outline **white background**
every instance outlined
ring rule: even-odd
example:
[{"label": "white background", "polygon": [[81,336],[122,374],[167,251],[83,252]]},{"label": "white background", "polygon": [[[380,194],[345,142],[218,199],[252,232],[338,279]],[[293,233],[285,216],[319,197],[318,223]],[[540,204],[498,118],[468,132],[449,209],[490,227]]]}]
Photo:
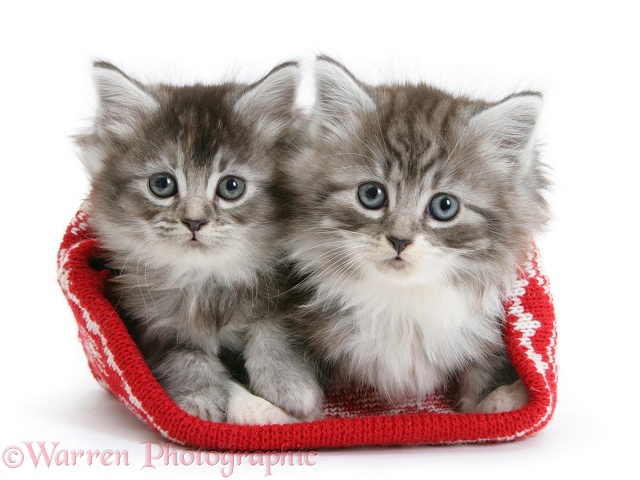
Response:
[{"label": "white background", "polygon": [[[546,429],[531,439],[507,445],[446,447],[370,448],[320,452],[315,467],[276,468],[274,478],[495,478],[556,478],[589,474],[631,478],[638,474],[637,358],[639,333],[638,292],[638,136],[639,132],[638,15],[626,2],[462,2],[448,1],[286,2],[128,2],[21,2],[0,8],[0,105],[2,304],[0,335],[0,450],[27,441],[61,442],[60,448],[128,450],[130,467],[37,467],[27,462],[13,470],[0,463],[0,478],[83,478],[117,474],[125,478],[220,478],[219,468],[197,467],[143,469],[143,442],[162,441],[99,386],[91,376],[76,336],[75,322],[56,282],[55,255],[65,227],[89,189],[69,136],[85,126],[95,103],[89,68],[92,58],[105,58],[146,80],[211,81],[235,74],[240,79],[255,79],[281,60],[320,53],[335,55],[368,81],[394,78],[424,79],[453,91],[497,99],[515,90],[535,88],[544,91],[547,104],[541,121],[545,160],[552,168],[556,186],[551,199],[556,218],[540,242],[546,271],[551,278],[558,320],[560,381],[557,413]],[[263,469],[237,468],[231,478],[264,478]]]}]

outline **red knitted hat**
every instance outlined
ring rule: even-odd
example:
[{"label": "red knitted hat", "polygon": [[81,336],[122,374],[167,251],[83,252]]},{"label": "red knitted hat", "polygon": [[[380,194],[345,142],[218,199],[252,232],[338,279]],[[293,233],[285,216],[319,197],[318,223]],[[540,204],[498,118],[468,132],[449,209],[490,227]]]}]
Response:
[{"label": "red knitted hat", "polygon": [[556,332],[554,312],[547,279],[539,272],[537,251],[532,253],[512,295],[505,304],[506,322],[504,334],[509,355],[530,396],[530,404],[516,411],[494,414],[463,414],[454,412],[448,397],[438,394],[429,396],[420,402],[390,406],[382,402],[370,391],[328,391],[323,409],[325,417],[317,421],[283,425],[249,426],[204,421],[181,410],[164,391],[153,376],[119,316],[103,294],[108,271],[95,271],[90,265],[99,247],[86,224],[86,213],[81,209],[68,227],[60,248],[58,259],[58,280],[77,320],[79,338],[83,346],[91,371],[98,382],[154,430],[172,442],[209,449],[245,451],[293,449],[310,449],[370,445],[401,445],[488,442],[506,442],[533,435],[547,424],[555,409],[557,382],[555,359]]}]

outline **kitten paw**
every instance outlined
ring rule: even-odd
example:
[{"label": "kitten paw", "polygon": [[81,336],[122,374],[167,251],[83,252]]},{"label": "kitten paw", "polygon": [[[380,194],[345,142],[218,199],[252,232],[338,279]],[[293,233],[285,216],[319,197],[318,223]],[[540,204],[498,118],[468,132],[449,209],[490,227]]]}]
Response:
[{"label": "kitten paw", "polygon": [[323,393],[321,389],[316,383],[312,385],[299,385],[298,388],[289,388],[286,395],[279,395],[279,399],[278,403],[282,408],[296,417],[303,420],[310,421],[320,417],[322,401],[323,401]]},{"label": "kitten paw", "polygon": [[515,410],[526,406],[529,401],[529,396],[526,389],[520,380],[511,384],[499,387],[494,390],[479,403],[476,410],[480,413],[497,413]]},{"label": "kitten paw", "polygon": [[272,424],[285,424],[298,422],[299,420],[285,412],[285,411],[262,398],[252,394],[242,387],[239,386],[235,388],[230,397],[227,412],[227,422],[234,424],[261,425]]},{"label": "kitten paw", "polygon": [[201,393],[193,393],[195,394],[185,395],[174,398],[174,400],[182,410],[203,420],[218,422],[222,422],[225,418],[225,412],[217,405],[213,403],[209,395]]}]

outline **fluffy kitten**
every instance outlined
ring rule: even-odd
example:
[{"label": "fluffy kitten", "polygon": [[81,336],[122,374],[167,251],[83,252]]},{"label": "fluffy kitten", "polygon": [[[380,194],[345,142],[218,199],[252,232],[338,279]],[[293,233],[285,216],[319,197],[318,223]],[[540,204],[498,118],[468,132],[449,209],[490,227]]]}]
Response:
[{"label": "fluffy kitten", "polygon": [[295,210],[288,245],[299,277],[297,323],[306,344],[333,380],[347,381],[375,388],[383,398],[393,401],[421,398],[435,390],[457,386],[459,410],[491,412],[522,408],[529,397],[507,357],[501,332],[504,319],[503,302],[520,263],[526,259],[533,237],[547,221],[547,206],[542,195],[547,186],[533,136],[542,100],[538,93],[522,92],[495,104],[454,97],[425,84],[367,86],[355,78],[346,68],[328,57],[318,57],[315,67],[317,94],[310,120],[310,141],[302,154],[285,165]]},{"label": "fluffy kitten", "polygon": [[[294,121],[294,102],[298,81],[297,64],[283,63],[254,85],[235,84],[178,86],[142,84],[106,62],[96,62],[93,71],[100,103],[92,130],[77,138],[90,179],[89,221],[107,255],[107,265],[118,272],[108,284],[108,295],[130,325],[130,330],[160,384],[182,409],[203,419],[241,423],[279,423],[315,417],[322,396],[313,372],[289,337],[284,324],[274,315],[279,286],[274,266],[280,260],[275,160],[288,153],[288,132]],[[270,402],[254,396],[236,382],[218,357],[222,349],[241,352],[252,392]]]}]

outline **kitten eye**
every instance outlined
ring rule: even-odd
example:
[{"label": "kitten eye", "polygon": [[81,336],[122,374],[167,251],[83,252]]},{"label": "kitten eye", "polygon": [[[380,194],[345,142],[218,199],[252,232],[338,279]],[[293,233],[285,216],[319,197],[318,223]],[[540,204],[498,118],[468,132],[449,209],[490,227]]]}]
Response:
[{"label": "kitten eye", "polygon": [[365,208],[372,209],[379,209],[385,206],[387,202],[387,198],[385,190],[379,183],[374,182],[370,182],[361,185],[358,190],[358,197],[360,202]]},{"label": "kitten eye", "polygon": [[161,198],[167,198],[176,195],[178,190],[176,180],[169,173],[159,173],[151,176],[149,182],[149,188],[153,194]]},{"label": "kitten eye", "polygon": [[433,197],[429,205],[427,213],[438,221],[447,221],[452,219],[459,211],[459,203],[457,199],[450,195],[441,193]]},{"label": "kitten eye", "polygon": [[245,181],[238,177],[228,176],[220,180],[217,189],[217,194],[222,198],[228,200],[235,200],[239,198],[243,193],[245,189]]}]

